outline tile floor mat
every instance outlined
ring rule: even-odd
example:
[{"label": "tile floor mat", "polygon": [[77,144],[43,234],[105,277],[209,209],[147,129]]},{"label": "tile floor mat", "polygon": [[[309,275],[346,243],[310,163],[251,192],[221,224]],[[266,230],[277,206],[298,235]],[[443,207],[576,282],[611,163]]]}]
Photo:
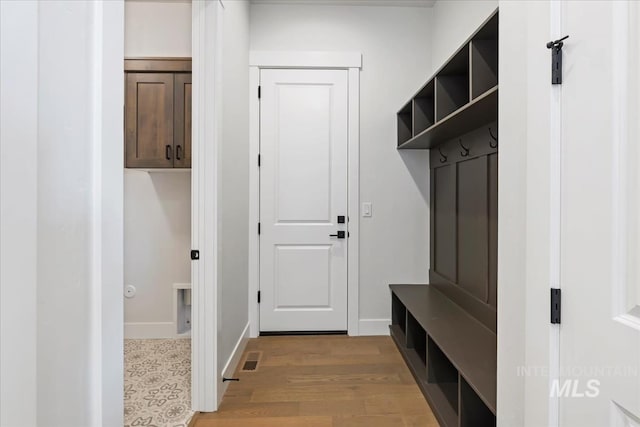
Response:
[{"label": "tile floor mat", "polygon": [[126,339],[124,345],[124,413],[125,427],[143,426],[150,427],[186,427],[193,414],[191,406],[191,339]]}]

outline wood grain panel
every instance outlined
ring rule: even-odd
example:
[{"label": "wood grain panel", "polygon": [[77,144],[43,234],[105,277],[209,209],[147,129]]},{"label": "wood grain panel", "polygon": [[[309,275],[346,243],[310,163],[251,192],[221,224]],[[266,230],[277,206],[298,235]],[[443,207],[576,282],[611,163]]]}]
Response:
[{"label": "wood grain panel", "polygon": [[126,167],[171,167],[173,163],[173,75],[169,73],[127,73],[126,79],[125,145]]},{"label": "wood grain panel", "polygon": [[192,72],[192,62],[191,58],[126,58],[124,62],[124,68],[126,72]]},{"label": "wood grain panel", "polygon": [[189,427],[218,427],[357,426],[410,426],[437,427],[437,421],[390,337],[302,336],[282,337],[262,337],[250,340],[244,353],[261,350],[263,356],[260,370],[253,372],[236,371],[235,376],[241,380],[230,384],[217,413],[196,413]]},{"label": "wood grain panel", "polygon": [[175,74],[174,80],[175,90],[174,100],[175,110],[174,114],[175,116],[174,124],[175,128],[174,135],[175,154],[174,167],[181,168],[191,168],[192,148],[192,78],[190,73],[182,73],[180,74]]}]

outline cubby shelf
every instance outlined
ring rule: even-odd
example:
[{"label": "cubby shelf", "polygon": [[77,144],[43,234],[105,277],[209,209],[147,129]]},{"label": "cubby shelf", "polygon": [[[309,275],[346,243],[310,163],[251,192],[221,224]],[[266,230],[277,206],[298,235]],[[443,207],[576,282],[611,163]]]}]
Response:
[{"label": "cubby shelf", "polygon": [[456,136],[461,135],[479,127],[484,124],[494,121],[497,115],[498,99],[498,87],[496,86],[482,95],[471,101],[420,133],[413,137],[399,144],[398,149],[430,149]]},{"label": "cubby shelf", "polygon": [[398,130],[397,149],[430,149],[458,135],[465,133],[494,120],[497,116],[498,80],[498,14],[496,10],[485,22],[440,68],[398,113]]},{"label": "cubby shelf", "polygon": [[392,293],[392,323],[390,333],[441,425],[446,426],[495,427],[496,389],[496,335],[439,291],[428,285],[390,285]]}]

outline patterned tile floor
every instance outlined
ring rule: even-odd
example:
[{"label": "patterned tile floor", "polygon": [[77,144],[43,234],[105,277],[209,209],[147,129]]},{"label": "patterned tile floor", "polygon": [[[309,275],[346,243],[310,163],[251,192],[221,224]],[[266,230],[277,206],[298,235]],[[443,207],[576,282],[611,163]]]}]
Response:
[{"label": "patterned tile floor", "polygon": [[126,339],[124,346],[125,359],[124,400],[124,409],[125,427],[143,426],[148,427],[186,427],[193,414],[191,407],[191,339]]}]

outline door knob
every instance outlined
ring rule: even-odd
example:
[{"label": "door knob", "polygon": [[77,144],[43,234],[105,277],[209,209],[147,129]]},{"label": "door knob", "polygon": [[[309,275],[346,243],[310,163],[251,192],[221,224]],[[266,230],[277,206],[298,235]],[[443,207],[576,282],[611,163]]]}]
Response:
[{"label": "door knob", "polygon": [[337,237],[339,239],[344,239],[346,235],[345,231],[337,231],[337,234],[331,234],[328,236],[333,237]]}]

